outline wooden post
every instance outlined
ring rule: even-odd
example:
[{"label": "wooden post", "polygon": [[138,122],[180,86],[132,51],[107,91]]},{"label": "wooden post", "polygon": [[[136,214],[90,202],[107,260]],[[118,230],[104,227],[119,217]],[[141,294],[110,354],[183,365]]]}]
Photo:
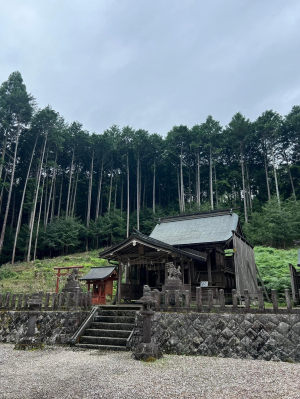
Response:
[{"label": "wooden post", "polygon": [[121,260],[119,257],[118,263],[119,261],[118,275],[118,279],[117,296],[117,304],[120,305],[121,301],[121,290],[122,274],[122,269]]},{"label": "wooden post", "polygon": [[238,290],[234,289],[232,291],[232,296],[233,310],[237,310],[237,291]]},{"label": "wooden post", "polygon": [[52,296],[52,298],[51,309],[54,310],[56,309],[56,303],[57,297],[57,293],[53,293]]},{"label": "wooden post", "polygon": [[191,273],[191,262],[192,261],[188,260],[188,280],[190,291],[191,289],[191,279],[192,281],[191,276],[192,278]]},{"label": "wooden post", "polygon": [[249,312],[250,310],[250,299],[249,292],[246,288],[244,291],[245,303],[245,308],[246,312]]},{"label": "wooden post", "polygon": [[29,294],[25,294],[24,298],[24,302],[23,307],[25,309],[27,309],[28,304]]},{"label": "wooden post", "polygon": [[277,293],[275,289],[273,289],[271,290],[271,294],[273,305],[273,311],[274,313],[278,312],[278,306]]},{"label": "wooden post", "polygon": [[292,310],[292,303],[291,301],[290,290],[288,289],[283,290],[285,291],[285,296],[286,300],[287,308],[289,311]]},{"label": "wooden post", "polygon": [[45,297],[45,301],[44,308],[45,310],[49,307],[50,293],[46,293]]},{"label": "wooden post", "polygon": [[59,285],[60,273],[60,269],[58,269],[57,273],[56,288],[55,292],[58,293]]},{"label": "wooden post", "polygon": [[265,309],[265,307],[263,295],[263,289],[262,287],[258,287],[258,295],[259,307],[259,311],[264,311]]},{"label": "wooden post", "polygon": [[211,254],[209,250],[207,258],[207,263],[208,279],[208,285],[210,286],[212,285],[212,281],[211,264]]},{"label": "wooden post", "polygon": [[208,290],[208,310],[211,311],[213,310],[213,292],[212,290]]},{"label": "wooden post", "polygon": [[[20,309],[22,308],[23,295],[21,292],[18,297],[18,303],[17,308]],[[1,308],[1,304],[0,306]]]},{"label": "wooden post", "polygon": [[13,294],[12,296],[11,307],[13,310],[15,308],[16,304],[16,300],[17,294]]},{"label": "wooden post", "polygon": [[10,298],[11,294],[12,293],[8,292],[6,294],[4,307],[5,309],[9,309],[10,302]]},{"label": "wooden post", "polygon": [[64,294],[65,293],[61,292],[58,297],[58,308],[61,309],[62,307],[63,302],[64,298]]},{"label": "wooden post", "polygon": [[2,308],[3,298],[3,294],[0,293],[0,308]]},{"label": "wooden post", "polygon": [[201,287],[196,287],[196,297],[197,307],[197,311],[200,312],[202,311],[202,291]]},{"label": "wooden post", "polygon": [[179,290],[175,290],[175,307],[178,308],[180,307],[180,292]]},{"label": "wooden post", "polygon": [[168,308],[170,303],[169,290],[165,290],[165,308]]},{"label": "wooden post", "polygon": [[224,290],[222,289],[219,290],[220,304],[220,310],[225,310],[225,299]]}]

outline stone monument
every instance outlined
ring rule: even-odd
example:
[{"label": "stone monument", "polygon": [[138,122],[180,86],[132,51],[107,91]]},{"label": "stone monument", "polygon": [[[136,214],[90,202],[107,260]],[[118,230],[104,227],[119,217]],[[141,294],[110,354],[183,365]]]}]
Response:
[{"label": "stone monument", "polygon": [[166,305],[169,305],[179,307],[179,300],[180,300],[183,289],[183,285],[181,277],[181,269],[179,265],[176,269],[176,267],[173,262],[169,262],[165,264],[168,272],[168,277],[165,283],[164,290],[167,297],[169,297],[169,304]]}]

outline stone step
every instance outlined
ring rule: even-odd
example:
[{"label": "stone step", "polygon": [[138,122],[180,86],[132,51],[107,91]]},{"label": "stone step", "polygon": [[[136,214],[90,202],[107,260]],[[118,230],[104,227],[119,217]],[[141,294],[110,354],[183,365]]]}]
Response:
[{"label": "stone step", "polygon": [[116,305],[102,305],[99,307],[103,310],[119,310],[124,311],[126,310],[137,311],[141,310],[141,306],[135,305],[120,305],[122,306]]},{"label": "stone step", "polygon": [[103,309],[100,314],[102,316],[114,316],[112,317],[120,316],[135,317],[136,311],[134,310],[110,310]]},{"label": "stone step", "polygon": [[84,335],[85,333],[85,336],[107,337],[128,338],[131,333],[131,330],[127,331],[128,330],[115,330],[95,329],[86,329]]},{"label": "stone step", "polygon": [[113,323],[134,323],[135,321],[135,317],[123,316],[103,316],[99,315],[101,316],[97,316],[94,318],[94,322]]},{"label": "stone step", "polygon": [[74,346],[80,348],[104,350],[117,351],[125,351],[128,349],[124,346],[116,346],[106,345],[88,344],[77,344]]},{"label": "stone step", "polygon": [[126,330],[128,331],[133,329],[134,327],[134,323],[112,323],[96,322],[92,322],[90,326],[90,328],[95,329],[114,330]]},{"label": "stone step", "polygon": [[79,343],[82,344],[104,345],[113,346],[126,346],[127,340],[127,338],[109,337],[105,337],[87,336],[81,336]]}]

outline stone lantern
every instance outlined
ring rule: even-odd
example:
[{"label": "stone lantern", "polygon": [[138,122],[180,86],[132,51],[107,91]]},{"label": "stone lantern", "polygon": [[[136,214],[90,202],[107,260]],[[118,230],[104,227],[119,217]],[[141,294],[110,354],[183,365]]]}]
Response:
[{"label": "stone lantern", "polygon": [[39,315],[41,311],[42,304],[42,300],[38,294],[33,294],[31,298],[28,301],[29,310],[28,311],[28,317],[29,315],[27,334],[23,337],[20,340],[16,345],[14,349],[23,349],[23,350],[35,348],[41,348],[40,338],[35,337],[36,320]]},{"label": "stone lantern", "polygon": [[155,313],[151,308],[156,305],[156,301],[151,294],[151,290],[149,286],[145,285],[143,289],[143,297],[136,303],[142,303],[143,308],[140,312],[143,318],[143,325],[142,342],[138,344],[134,351],[133,355],[134,359],[138,360],[142,360],[146,361],[150,359],[160,359],[163,355],[157,343],[151,342],[151,318]]}]

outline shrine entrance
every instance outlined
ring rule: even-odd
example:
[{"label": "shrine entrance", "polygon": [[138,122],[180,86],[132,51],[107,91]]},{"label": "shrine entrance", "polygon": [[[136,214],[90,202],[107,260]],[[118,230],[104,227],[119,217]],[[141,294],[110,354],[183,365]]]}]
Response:
[{"label": "shrine entrance", "polygon": [[97,267],[91,268],[90,272],[85,276],[79,279],[87,282],[88,287],[88,291],[92,291],[92,305],[97,305],[106,304],[107,295],[108,297],[109,295],[112,302],[113,298],[113,281],[117,280],[118,276],[114,266],[109,266],[107,267]]}]

